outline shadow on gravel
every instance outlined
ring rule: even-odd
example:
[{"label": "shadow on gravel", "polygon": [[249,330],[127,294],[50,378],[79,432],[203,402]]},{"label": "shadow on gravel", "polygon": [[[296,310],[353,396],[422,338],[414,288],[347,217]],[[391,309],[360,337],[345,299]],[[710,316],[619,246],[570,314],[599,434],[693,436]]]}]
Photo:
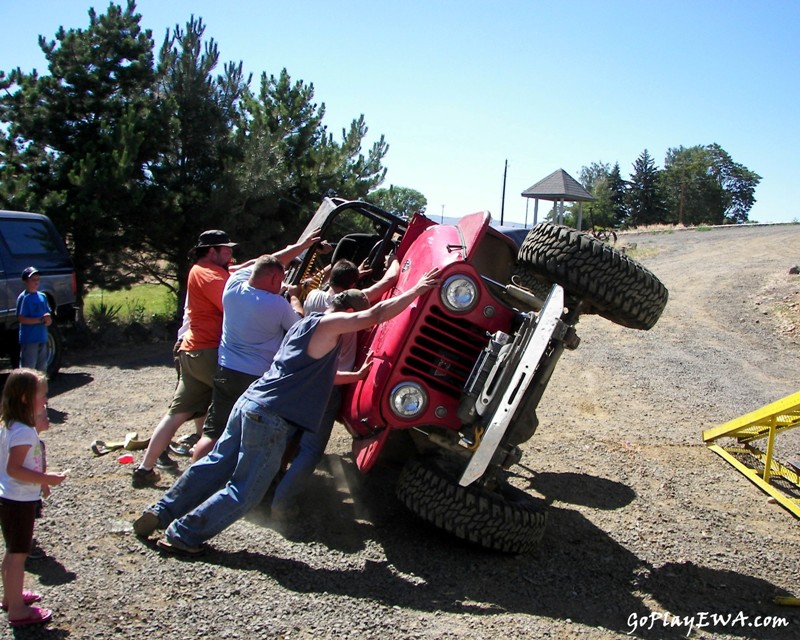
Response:
[{"label": "shadow on gravel", "polygon": [[[210,554],[204,562],[267,575],[296,593],[334,593],[412,610],[488,615],[506,612],[566,620],[646,639],[686,638],[692,624],[694,629],[745,637],[795,638],[800,619],[771,601],[781,590],[765,581],[731,571],[719,571],[686,563],[654,567],[619,543],[575,509],[550,506],[548,527],[538,553],[527,556],[510,556],[483,550],[451,537],[411,516],[392,495],[397,469],[378,468],[364,479],[348,460],[326,455],[324,476],[317,473],[308,492],[314,499],[304,505],[305,519],[283,535],[294,542],[313,542],[344,553],[353,553],[371,543],[382,547],[386,561],[369,561],[360,568],[317,569],[303,562],[249,551]],[[553,500],[582,504],[597,509],[617,509],[631,503],[636,497],[629,487],[609,480],[576,473],[547,473],[528,478],[529,484]],[[787,627],[764,629],[761,635],[754,626],[755,616],[783,617],[789,621]],[[702,612],[739,615],[739,625],[732,620],[702,618]],[[265,509],[248,517],[251,521],[268,520]],[[337,476],[335,459],[340,461],[343,475]],[[670,611],[665,621],[653,612]]]},{"label": "shadow on gravel", "polygon": [[74,581],[77,577],[75,573],[66,569],[58,560],[49,556],[33,560],[28,560],[25,567],[26,572],[38,575],[41,584],[54,586],[66,584]]},{"label": "shadow on gravel", "polygon": [[62,372],[53,380],[48,384],[48,396],[52,398],[57,396],[74,390],[92,383],[94,380],[93,376],[84,372]]},{"label": "shadow on gravel", "polygon": [[[68,363],[64,366],[75,367],[89,364],[97,366],[103,366],[134,370],[146,367],[162,365],[172,367],[172,343],[164,342],[154,343],[134,343],[102,348],[93,347],[70,350],[68,354]],[[60,373],[56,380],[62,376]]]},{"label": "shadow on gravel", "polygon": [[[531,471],[532,477],[528,476],[529,487],[545,496],[549,502],[562,502],[596,509],[607,510],[619,509],[633,502],[636,496],[634,492],[629,486],[613,481],[581,473],[566,472],[562,473],[535,473]],[[516,475],[522,479],[526,476]]]}]

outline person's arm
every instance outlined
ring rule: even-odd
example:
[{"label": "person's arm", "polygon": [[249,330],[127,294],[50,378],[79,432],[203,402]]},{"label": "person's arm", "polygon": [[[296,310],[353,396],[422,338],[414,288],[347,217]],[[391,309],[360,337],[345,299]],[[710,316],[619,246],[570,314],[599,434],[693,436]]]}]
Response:
[{"label": "person's arm", "polygon": [[47,311],[41,316],[34,316],[28,315],[32,310],[30,307],[33,302],[33,298],[29,297],[20,300],[17,312],[17,319],[19,324],[28,325],[34,325],[43,324],[48,326],[53,322],[49,310],[49,303],[47,307]]},{"label": "person's arm", "polygon": [[406,308],[417,298],[438,285],[439,268],[434,268],[424,274],[414,287],[399,295],[381,302],[364,311],[353,313],[342,312],[325,314],[321,319],[308,345],[308,354],[313,358],[317,359],[322,357],[335,347],[340,335],[359,331],[384,322],[396,316]]},{"label": "person's arm", "polygon": [[334,385],[344,385],[353,383],[366,378],[373,361],[369,359],[363,363],[359,370],[355,371],[337,371],[334,381]]},{"label": "person's arm", "polygon": [[41,472],[33,470],[23,466],[28,451],[32,445],[18,445],[10,448],[8,457],[7,472],[9,476],[21,482],[25,482],[33,484],[46,484],[52,486],[60,484],[66,477],[66,475],[57,473]]},{"label": "person's arm", "polygon": [[321,253],[327,253],[332,249],[328,243],[321,240],[321,228],[316,228],[309,233],[309,235],[301,239],[297,244],[289,245],[271,255],[276,258],[286,267],[290,264],[293,259],[298,256],[305,250],[315,244],[320,243],[321,247],[317,250]]},{"label": "person's arm", "polygon": [[[263,254],[266,255],[271,255],[280,261],[284,267],[288,267],[292,260],[303,252],[307,248],[319,242],[321,248],[317,250],[323,254],[331,252],[332,248],[330,244],[325,241],[321,241],[321,229],[316,227],[307,237],[302,239],[297,244],[288,245],[282,249],[271,254]],[[234,264],[229,266],[229,271],[232,273],[255,264],[257,258],[252,258],[240,264]]]},{"label": "person's arm", "polygon": [[396,256],[393,255],[390,265],[385,272],[382,278],[376,283],[362,290],[369,300],[370,304],[374,304],[376,301],[381,299],[385,293],[395,285],[398,279],[400,271],[400,266]]},{"label": "person's arm", "polygon": [[294,285],[287,287],[286,292],[287,298],[293,310],[297,315],[297,320],[299,320],[304,314],[303,304],[299,298],[301,291],[301,285]]}]

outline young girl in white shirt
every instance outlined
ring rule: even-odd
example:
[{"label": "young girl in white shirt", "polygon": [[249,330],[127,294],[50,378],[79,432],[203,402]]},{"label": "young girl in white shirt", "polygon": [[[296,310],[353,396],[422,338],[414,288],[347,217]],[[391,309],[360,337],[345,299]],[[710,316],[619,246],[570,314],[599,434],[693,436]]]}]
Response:
[{"label": "young girl in white shirt", "polygon": [[48,428],[46,413],[47,382],[44,374],[34,369],[14,369],[9,375],[3,390],[0,412],[0,521],[7,551],[2,562],[2,579],[3,587],[2,608],[8,612],[9,624],[13,627],[45,623],[52,617],[52,611],[32,605],[41,599],[41,595],[24,589],[24,566],[33,538],[34,521],[43,495],[49,495],[50,487],[60,484],[66,476],[60,473],[46,472],[43,448],[37,433]]}]

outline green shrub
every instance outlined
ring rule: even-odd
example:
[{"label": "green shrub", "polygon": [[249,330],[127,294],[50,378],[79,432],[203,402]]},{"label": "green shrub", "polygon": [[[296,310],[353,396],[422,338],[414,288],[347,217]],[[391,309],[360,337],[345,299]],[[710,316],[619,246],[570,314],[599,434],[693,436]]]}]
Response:
[{"label": "green shrub", "polygon": [[90,306],[88,310],[87,321],[91,328],[99,332],[103,332],[112,326],[118,323],[120,312],[122,308],[122,304],[107,304],[102,298],[98,304]]}]

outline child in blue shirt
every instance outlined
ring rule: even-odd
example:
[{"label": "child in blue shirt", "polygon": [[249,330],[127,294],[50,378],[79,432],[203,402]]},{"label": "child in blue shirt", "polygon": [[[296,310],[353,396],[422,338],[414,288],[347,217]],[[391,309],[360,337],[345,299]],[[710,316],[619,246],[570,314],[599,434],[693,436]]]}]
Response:
[{"label": "child in blue shirt", "polygon": [[46,372],[48,352],[48,328],[52,322],[51,310],[46,296],[38,291],[40,280],[39,270],[32,266],[23,270],[21,277],[26,289],[18,296],[16,307],[19,326],[20,366]]}]

